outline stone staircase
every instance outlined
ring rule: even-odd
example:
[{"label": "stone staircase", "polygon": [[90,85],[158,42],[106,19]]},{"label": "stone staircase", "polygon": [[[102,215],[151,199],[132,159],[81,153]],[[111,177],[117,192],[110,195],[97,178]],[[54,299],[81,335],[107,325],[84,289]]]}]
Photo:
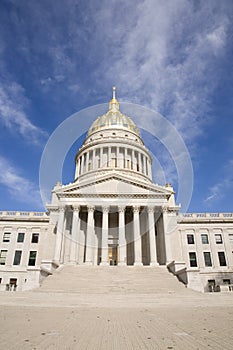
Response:
[{"label": "stone staircase", "polygon": [[188,292],[184,285],[178,281],[176,277],[170,273],[165,266],[151,267],[137,267],[129,266],[125,267],[109,266],[106,267],[96,266],[65,265],[60,267],[50,276],[45,279],[40,288],[36,291],[45,292],[51,292],[89,294],[157,294],[175,293],[182,294]]}]

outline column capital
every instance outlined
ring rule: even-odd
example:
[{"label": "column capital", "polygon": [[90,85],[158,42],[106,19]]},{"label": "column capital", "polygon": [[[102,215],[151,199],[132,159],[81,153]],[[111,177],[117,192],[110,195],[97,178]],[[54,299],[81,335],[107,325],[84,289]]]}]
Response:
[{"label": "column capital", "polygon": [[154,213],[155,209],[155,207],[153,206],[148,206],[147,209],[148,213]]},{"label": "column capital", "polygon": [[80,210],[80,206],[78,205],[73,205],[73,212],[79,212]]},{"label": "column capital", "polygon": [[109,213],[109,206],[103,206],[102,209],[103,213],[105,213],[105,214]]},{"label": "column capital", "polygon": [[167,206],[163,206],[162,209],[163,214],[164,213],[168,213],[169,211],[169,210]]},{"label": "column capital", "polygon": [[135,213],[139,213],[140,209],[140,206],[133,206],[133,212]]},{"label": "column capital", "polygon": [[122,213],[124,213],[126,208],[125,206],[118,206],[118,211]]},{"label": "column capital", "polygon": [[60,211],[58,212],[64,212],[65,210],[65,206],[59,206],[58,210]]},{"label": "column capital", "polygon": [[93,213],[95,209],[95,207],[93,206],[88,206],[88,211],[89,213]]}]

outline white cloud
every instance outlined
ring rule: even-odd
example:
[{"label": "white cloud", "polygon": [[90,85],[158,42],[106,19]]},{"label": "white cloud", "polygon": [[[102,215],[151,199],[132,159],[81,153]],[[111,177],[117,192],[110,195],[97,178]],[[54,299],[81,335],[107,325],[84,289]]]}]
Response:
[{"label": "white cloud", "polygon": [[25,97],[23,88],[19,84],[15,83],[9,83],[0,85],[0,120],[7,129],[11,130],[15,134],[19,133],[26,140],[30,141],[30,143],[38,144],[41,138],[47,136],[46,132],[32,123],[26,114],[24,109],[28,107],[28,101]]},{"label": "white cloud", "polygon": [[0,157],[0,184],[4,185],[9,192],[12,197],[17,201],[21,202],[30,203],[37,207],[42,208],[42,204],[41,200],[40,193],[37,186],[32,182],[26,178],[22,174],[21,176],[21,171],[17,168],[10,164],[8,160],[1,156]]},{"label": "white cloud", "polygon": [[98,78],[102,85],[101,75],[106,71],[108,81],[114,82],[119,88],[119,95],[125,96],[128,101],[145,104],[157,110],[169,118],[183,135],[190,142],[199,135],[208,119],[206,115],[210,108],[211,97],[218,83],[219,72],[217,68],[226,44],[229,22],[227,12],[219,6],[216,11],[216,3],[204,2],[197,4],[193,2],[184,0],[164,1],[148,1],[136,2],[134,9],[134,21],[127,25],[127,15],[123,15],[119,24],[117,33],[120,40],[114,47],[114,35],[116,31],[113,27],[109,34],[108,23],[112,13],[109,5],[103,14],[103,10],[96,12],[96,22],[105,19],[106,26],[95,34],[95,38],[104,37],[106,48],[110,47],[110,55],[106,55],[105,66],[100,68]]},{"label": "white cloud", "polygon": [[223,169],[222,174],[223,172],[223,174],[220,181],[219,181],[211,187],[209,188],[209,192],[207,196],[204,200],[204,202],[208,205],[212,205],[217,202],[224,198],[224,197],[228,195],[228,191],[233,189],[233,159],[230,159]]}]

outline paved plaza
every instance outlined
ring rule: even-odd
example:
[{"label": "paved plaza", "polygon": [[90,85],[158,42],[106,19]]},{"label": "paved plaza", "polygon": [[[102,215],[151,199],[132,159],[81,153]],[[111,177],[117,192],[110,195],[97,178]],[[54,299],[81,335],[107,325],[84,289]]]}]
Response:
[{"label": "paved plaza", "polygon": [[[81,268],[65,267],[47,279],[40,289],[29,292],[5,292],[1,293],[0,305],[1,309],[0,317],[1,327],[1,349],[13,350],[42,349],[50,350],[57,349],[105,350],[170,349],[233,349],[233,335],[232,331],[233,317],[233,293],[208,293],[204,294],[189,290],[163,268],[131,268],[123,269],[115,267],[99,268],[89,267]],[[62,281],[74,280],[71,284],[62,285],[58,283]],[[166,280],[167,291],[164,290]]]}]

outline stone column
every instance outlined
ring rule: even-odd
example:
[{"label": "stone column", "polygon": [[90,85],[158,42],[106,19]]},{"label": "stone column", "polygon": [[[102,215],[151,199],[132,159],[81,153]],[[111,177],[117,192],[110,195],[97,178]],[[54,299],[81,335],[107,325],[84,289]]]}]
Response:
[{"label": "stone column", "polygon": [[87,173],[89,170],[89,152],[87,152],[86,155],[86,169],[85,169]]},{"label": "stone column", "polygon": [[64,224],[64,217],[65,211],[64,207],[60,207],[59,210],[59,215],[57,227],[56,238],[55,250],[54,257],[55,262],[60,262],[62,241]]},{"label": "stone column", "polygon": [[146,174],[146,163],[145,156],[143,153],[143,173]]},{"label": "stone column", "polygon": [[149,235],[150,253],[150,264],[151,266],[155,266],[158,265],[157,258],[156,239],[155,235],[155,231],[154,212],[154,207],[148,207],[148,227]]},{"label": "stone column", "polygon": [[79,252],[79,227],[80,223],[79,214],[80,207],[78,206],[73,208],[73,213],[72,228],[71,237],[70,256],[70,262],[75,263],[77,263],[77,259]]},{"label": "stone column", "polygon": [[138,152],[138,156],[139,166],[139,172],[142,173],[142,163],[141,154],[142,153]]},{"label": "stone column", "polygon": [[133,209],[134,216],[133,217],[134,235],[134,266],[142,266],[142,248],[140,230],[139,211],[140,207],[136,206],[134,206]]},{"label": "stone column", "polygon": [[102,230],[101,249],[101,261],[100,265],[108,265],[108,221],[109,207],[103,207],[102,226]]},{"label": "stone column", "polygon": [[119,213],[119,246],[118,251],[119,255],[118,260],[118,265],[121,266],[126,266],[127,260],[126,240],[125,233],[125,207],[120,207],[122,206],[118,207]]},{"label": "stone column", "polygon": [[100,150],[100,168],[104,167],[103,166],[103,147],[101,147]]},{"label": "stone column", "polygon": [[93,151],[93,170],[96,170],[98,168],[97,163],[97,156],[96,155],[97,151],[95,148]]},{"label": "stone column", "polygon": [[88,207],[87,230],[86,237],[86,255],[85,264],[88,265],[93,265],[93,261],[94,245],[94,207],[90,206],[91,207]]},{"label": "stone column", "polygon": [[86,157],[84,153],[82,156],[82,174],[84,174],[85,170],[85,166],[84,168],[85,163],[85,159]]}]

